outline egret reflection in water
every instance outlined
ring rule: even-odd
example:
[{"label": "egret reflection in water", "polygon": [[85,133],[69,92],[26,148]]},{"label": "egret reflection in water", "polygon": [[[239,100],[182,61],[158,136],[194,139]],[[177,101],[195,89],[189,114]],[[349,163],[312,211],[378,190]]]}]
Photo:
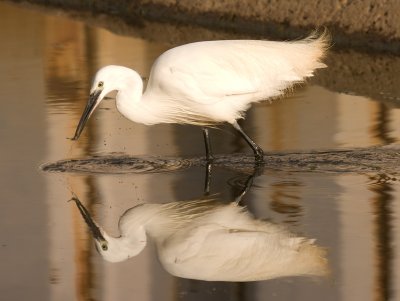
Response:
[{"label": "egret reflection in water", "polygon": [[74,196],[74,200],[93,235],[97,249],[104,259],[111,262],[118,262],[126,260],[140,253],[146,245],[148,236],[155,241],[159,259],[164,268],[172,275],[184,278],[212,281],[255,281],[281,277],[306,275],[311,276],[322,276],[328,273],[326,251],[314,243],[314,240],[294,235],[283,226],[256,219],[242,206],[238,202],[234,202],[226,204],[212,199],[207,199],[156,204],[141,204],[128,209],[121,217],[119,221],[120,237],[112,237],[96,224],[78,198]]}]

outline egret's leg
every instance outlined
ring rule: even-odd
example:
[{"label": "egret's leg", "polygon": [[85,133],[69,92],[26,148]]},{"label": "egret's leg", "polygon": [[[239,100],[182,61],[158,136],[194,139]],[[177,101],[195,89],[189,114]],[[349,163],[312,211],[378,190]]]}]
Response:
[{"label": "egret's leg", "polygon": [[211,176],[212,170],[212,164],[208,162],[207,161],[206,168],[205,182],[204,191],[204,196],[208,196],[210,193]]},{"label": "egret's leg", "polygon": [[263,174],[264,168],[264,166],[262,165],[259,165],[255,166],[252,174],[248,176],[244,185],[244,187],[241,192],[235,199],[235,203],[239,205],[243,198],[247,193],[249,191],[253,184],[254,179],[262,174]]},{"label": "egret's leg", "polygon": [[211,146],[209,135],[208,128],[204,127],[202,128],[203,132],[205,145],[206,153],[206,158],[208,162],[211,162],[213,159],[212,151]]},{"label": "egret's leg", "polygon": [[235,199],[235,203],[239,205],[243,198],[249,190],[251,187],[253,183],[253,180],[255,176],[254,174],[248,177],[245,183],[244,188],[239,195]]},{"label": "egret's leg", "polygon": [[237,130],[250,146],[253,150],[254,151],[255,159],[256,163],[263,163],[263,156],[264,156],[262,148],[255,143],[242,129],[236,121],[233,124],[232,122],[233,127]]}]

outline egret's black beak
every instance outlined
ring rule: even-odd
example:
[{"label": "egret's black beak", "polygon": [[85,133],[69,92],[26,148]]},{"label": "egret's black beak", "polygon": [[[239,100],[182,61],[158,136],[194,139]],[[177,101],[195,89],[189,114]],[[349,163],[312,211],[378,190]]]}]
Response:
[{"label": "egret's black beak", "polygon": [[97,89],[92,93],[90,94],[88,102],[82,115],[78,125],[74,136],[71,140],[77,140],[80,136],[81,133],[84,128],[86,123],[94,109],[96,105],[98,97],[100,96],[102,90],[101,89]]},{"label": "egret's black beak", "polygon": [[89,228],[95,240],[99,241],[100,242],[106,242],[106,240],[101,232],[99,228],[93,220],[87,210],[76,196],[73,196],[71,200],[75,202],[81,214]]}]

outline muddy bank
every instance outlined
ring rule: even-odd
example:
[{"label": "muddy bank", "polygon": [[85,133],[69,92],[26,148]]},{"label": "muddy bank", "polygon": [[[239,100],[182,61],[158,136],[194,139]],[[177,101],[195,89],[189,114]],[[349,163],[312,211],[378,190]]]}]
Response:
[{"label": "muddy bank", "polygon": [[400,28],[399,24],[400,12],[400,3],[395,0],[380,1],[372,0],[338,1],[334,0],[288,1],[273,0],[269,1],[245,0],[223,1],[209,0],[205,1],[145,0],[113,1],[109,0],[89,1],[67,0],[29,0],[25,2],[83,12],[89,12],[95,14],[103,14],[117,18],[128,24],[137,24],[141,19],[160,22],[173,22],[181,25],[190,24],[217,30],[226,30],[249,35],[283,39],[288,38],[295,38],[310,31],[311,29],[325,26],[329,28],[337,45],[354,47],[367,50],[389,51],[397,54],[400,49]]},{"label": "muddy bank", "polygon": [[333,91],[357,95],[365,96],[371,99],[383,102],[390,106],[400,107],[400,75],[400,56],[372,54],[364,53],[349,49],[347,50],[341,50],[331,51],[325,60],[328,68],[319,71],[310,81]]}]

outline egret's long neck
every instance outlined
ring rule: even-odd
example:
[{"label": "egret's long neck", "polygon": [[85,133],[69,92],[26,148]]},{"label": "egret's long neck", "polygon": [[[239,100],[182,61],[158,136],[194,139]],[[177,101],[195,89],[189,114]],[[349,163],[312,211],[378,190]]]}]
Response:
[{"label": "egret's long neck", "polygon": [[140,102],[142,96],[143,90],[143,82],[140,76],[136,71],[132,70],[130,70],[130,72],[123,77],[120,81],[119,85],[118,98],[122,101],[126,100],[124,99],[129,99],[129,101],[135,103]]},{"label": "egret's long neck", "polygon": [[172,232],[176,231],[176,226],[173,220],[180,218],[175,215],[180,213],[175,210],[167,204],[143,204],[132,208],[125,212],[120,221],[120,226],[121,234],[128,233],[132,233],[136,232],[136,229],[141,228],[149,236],[157,241],[162,240],[164,235],[168,235]]},{"label": "egret's long neck", "polygon": [[150,107],[148,102],[142,101],[143,91],[143,82],[139,74],[135,71],[131,70],[132,71],[123,78],[118,85],[118,92],[116,98],[116,102],[117,108],[121,114],[122,114],[127,118],[135,122],[149,125],[152,124],[157,123],[157,119],[153,111]]}]

